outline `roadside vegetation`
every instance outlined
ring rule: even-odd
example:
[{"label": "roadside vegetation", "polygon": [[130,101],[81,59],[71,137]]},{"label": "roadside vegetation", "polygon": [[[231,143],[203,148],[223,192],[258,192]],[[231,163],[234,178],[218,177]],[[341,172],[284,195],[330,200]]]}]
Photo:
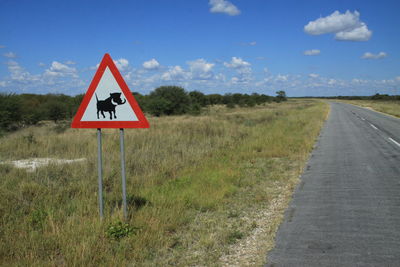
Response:
[{"label": "roadside vegetation", "polygon": [[[265,103],[286,101],[286,95],[284,91],[278,91],[276,97],[254,93],[250,95],[246,94],[224,94],[226,95],[214,94],[206,95],[197,91],[187,92],[183,88],[176,86],[161,86],[153,91],[148,95],[144,95],[137,93],[133,93],[136,99],[144,112],[157,116],[190,114],[193,115],[199,115],[204,107],[212,105],[225,105],[233,109],[235,106],[244,107],[252,107]],[[83,95],[70,96],[59,94],[36,95],[34,94],[0,94],[0,136],[5,133],[10,132],[32,125],[37,125],[40,121],[47,120],[51,120],[56,123],[61,120],[69,120],[75,115],[78,108],[83,99]]]},{"label": "roadside vegetation", "polygon": [[[103,144],[105,217],[103,221],[99,220],[97,190],[97,146],[95,129],[69,129],[69,121],[48,122],[24,128],[0,138],[0,265],[55,266],[230,266],[262,265],[267,251],[272,248],[275,233],[291,195],[328,112],[328,105],[318,100],[291,100],[280,103],[274,102],[254,106],[230,108],[225,105],[206,106],[200,115],[149,117],[150,129],[127,130],[125,134],[129,219],[123,222],[121,206],[121,184],[118,130],[103,130]],[[88,159],[82,162],[64,165],[51,164],[31,172],[13,167],[6,161],[29,158]],[[251,258],[240,257],[240,243],[246,240],[257,240],[250,247]]]},{"label": "roadside vegetation", "polygon": [[395,116],[400,118],[400,99],[396,101],[392,100],[342,100],[340,101],[347,103],[363,107],[372,109],[381,112]]},{"label": "roadside vegetation", "polygon": [[303,98],[309,98],[328,99],[347,100],[367,100],[386,101],[400,101],[400,95],[394,95],[382,94],[376,93],[375,95],[369,96],[340,96],[320,97],[300,97]]},{"label": "roadside vegetation", "polygon": [[346,96],[324,97],[317,97],[320,99],[328,99],[360,106],[363,107],[368,108],[398,117],[400,117],[400,95],[392,95],[375,93],[377,94],[370,96]]}]

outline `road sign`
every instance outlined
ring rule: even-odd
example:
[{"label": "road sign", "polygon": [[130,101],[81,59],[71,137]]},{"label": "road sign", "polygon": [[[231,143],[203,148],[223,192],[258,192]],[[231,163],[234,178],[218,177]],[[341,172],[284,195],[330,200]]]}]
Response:
[{"label": "road sign", "polygon": [[105,54],[88,89],[78,110],[73,120],[71,127],[76,128],[149,128],[149,124],[143,113],[128,87],[113,61],[109,54]]},{"label": "road sign", "polygon": [[140,108],[109,54],[105,54],[75,116],[71,125],[72,128],[97,128],[98,148],[98,169],[99,207],[100,219],[104,216],[103,208],[102,163],[102,145],[101,128],[120,128],[120,133],[121,168],[122,180],[123,204],[123,211],[124,219],[127,220],[127,206],[125,166],[124,133],[124,128],[149,128],[149,124]]}]

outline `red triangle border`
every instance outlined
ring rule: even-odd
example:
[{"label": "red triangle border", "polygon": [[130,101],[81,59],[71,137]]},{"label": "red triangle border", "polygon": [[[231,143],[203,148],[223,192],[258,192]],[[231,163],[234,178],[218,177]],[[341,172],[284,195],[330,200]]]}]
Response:
[{"label": "red triangle border", "polygon": [[[84,97],[72,122],[71,127],[74,128],[149,128],[150,126],[147,120],[134,97],[113,61],[110,55],[106,53],[103,58],[88,89]],[[86,109],[106,69],[108,67],[121,89],[128,103],[130,104],[138,119],[138,121],[81,121],[81,120]]]}]

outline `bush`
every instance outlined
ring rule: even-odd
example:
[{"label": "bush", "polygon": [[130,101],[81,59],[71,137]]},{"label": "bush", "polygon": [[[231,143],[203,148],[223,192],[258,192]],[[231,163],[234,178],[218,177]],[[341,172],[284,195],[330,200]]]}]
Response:
[{"label": "bush", "polygon": [[191,105],[189,112],[189,114],[194,115],[200,115],[201,113],[201,105],[197,103],[195,103]]},{"label": "bush", "polygon": [[231,109],[235,108],[235,104],[232,102],[230,102],[226,104],[226,107]]},{"label": "bush", "polygon": [[276,93],[277,95],[275,99],[276,99],[276,102],[280,103],[278,102],[286,101],[287,99],[285,91],[284,91],[280,90],[282,91],[277,91]]},{"label": "bush", "polygon": [[224,96],[223,96],[219,94],[211,94],[206,96],[207,100],[207,103],[211,105],[223,104],[227,104],[225,103],[224,102]]},{"label": "bush", "polygon": [[175,86],[163,86],[156,89],[150,93],[149,98],[149,104],[148,106],[149,112],[156,116],[165,115],[179,115],[187,113],[190,109],[190,100],[189,96],[185,90],[181,87]]},{"label": "bush", "polygon": [[66,107],[60,103],[54,102],[52,102],[48,104],[47,109],[47,113],[48,111],[47,117],[52,120],[56,123],[60,120],[66,118]]},{"label": "bush", "polygon": [[21,120],[21,102],[19,96],[14,94],[0,94],[0,128],[4,129],[7,131],[14,130],[18,128],[18,124]]},{"label": "bush", "polygon": [[206,96],[202,93],[198,91],[191,91],[193,92],[189,92],[189,95],[192,106],[196,104],[202,106],[200,107],[204,107],[208,105],[208,100]]},{"label": "bush", "polygon": [[169,110],[170,106],[170,102],[161,97],[150,97],[148,101],[146,107],[147,105],[148,112],[155,116],[168,115],[167,112]]},{"label": "bush", "polygon": [[118,240],[124,237],[128,236],[134,232],[136,228],[135,228],[131,226],[127,223],[124,223],[120,221],[115,222],[117,223],[111,223],[107,229],[106,232],[107,237],[113,239]]}]

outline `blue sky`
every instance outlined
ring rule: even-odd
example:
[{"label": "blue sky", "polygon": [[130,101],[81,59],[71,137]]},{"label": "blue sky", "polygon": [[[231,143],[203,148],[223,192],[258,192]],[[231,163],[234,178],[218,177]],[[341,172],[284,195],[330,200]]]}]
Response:
[{"label": "blue sky", "polygon": [[161,85],[179,85],[189,91],[196,90],[206,93],[226,93],[231,92],[250,93],[255,92],[274,95],[277,90],[285,90],[289,96],[370,95],[377,93],[400,94],[400,1],[392,0],[341,0],[187,0],[67,1],[0,0],[0,92],[27,93],[60,93],[73,95],[86,92],[98,64],[105,53],[109,53],[116,63],[131,90],[146,94]]}]

